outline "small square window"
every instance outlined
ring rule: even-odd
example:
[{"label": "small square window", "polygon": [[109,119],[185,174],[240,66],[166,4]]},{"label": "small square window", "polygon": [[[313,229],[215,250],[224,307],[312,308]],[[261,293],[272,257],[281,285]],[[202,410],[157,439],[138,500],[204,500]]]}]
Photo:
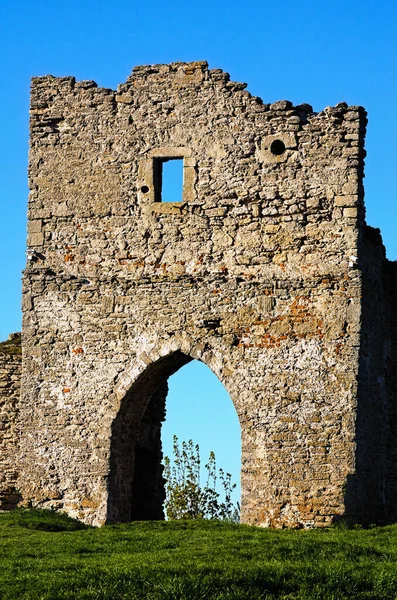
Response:
[{"label": "small square window", "polygon": [[155,202],[170,202],[174,203],[183,201],[184,169],[184,162],[183,158],[176,157],[178,158],[156,158],[154,161],[154,176]]},{"label": "small square window", "polygon": [[160,147],[153,150],[139,161],[138,174],[138,198],[140,203],[147,206],[152,206],[152,209],[158,212],[170,213],[170,206],[161,208],[160,204],[176,204],[175,210],[179,210],[181,204],[195,202],[196,196],[197,164],[195,159],[191,155],[191,149],[182,147]]}]

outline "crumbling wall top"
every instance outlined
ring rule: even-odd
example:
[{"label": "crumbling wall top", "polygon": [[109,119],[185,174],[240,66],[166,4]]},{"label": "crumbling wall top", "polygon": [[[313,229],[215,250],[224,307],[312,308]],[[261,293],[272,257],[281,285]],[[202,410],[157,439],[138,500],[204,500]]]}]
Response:
[{"label": "crumbling wall top", "polygon": [[[95,93],[114,94],[119,95],[127,92],[132,93],[134,89],[167,81],[167,85],[171,84],[177,87],[194,86],[213,86],[222,87],[229,92],[238,92],[258,105],[262,105],[264,110],[280,112],[293,110],[301,113],[316,114],[311,105],[307,103],[303,103],[296,105],[286,99],[266,104],[259,96],[253,96],[247,89],[247,83],[231,81],[229,73],[217,68],[209,69],[207,61],[195,61],[193,62],[176,62],[168,64],[139,65],[134,67],[124,83],[120,83],[116,90],[100,87],[94,80],[86,80],[76,81],[75,77],[71,76],[56,77],[52,75],[33,77],[31,80],[33,92],[36,87],[41,88],[41,94],[46,86],[51,88],[51,92],[62,93],[71,90],[90,90]],[[344,101],[332,106],[328,106],[322,112],[331,117],[337,117],[345,111],[357,111],[365,115],[365,109],[361,106],[349,106]],[[117,102],[128,103],[127,99],[118,98]],[[32,98],[32,108],[34,108],[34,98]]]},{"label": "crumbling wall top", "polygon": [[0,342],[0,354],[15,355],[19,355],[22,353],[21,338],[21,332],[16,332],[18,333],[13,333],[9,335],[9,337],[6,341]]}]

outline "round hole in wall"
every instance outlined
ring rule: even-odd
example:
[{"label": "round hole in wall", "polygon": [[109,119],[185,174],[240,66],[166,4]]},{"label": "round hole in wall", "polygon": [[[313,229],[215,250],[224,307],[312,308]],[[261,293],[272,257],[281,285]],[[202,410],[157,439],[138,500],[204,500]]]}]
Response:
[{"label": "round hole in wall", "polygon": [[272,143],[270,147],[270,151],[271,151],[273,155],[279,156],[279,155],[283,154],[286,149],[284,142],[280,140],[276,139]]},{"label": "round hole in wall", "polygon": [[147,193],[149,192],[149,187],[145,185],[141,187],[141,192],[146,194]]}]

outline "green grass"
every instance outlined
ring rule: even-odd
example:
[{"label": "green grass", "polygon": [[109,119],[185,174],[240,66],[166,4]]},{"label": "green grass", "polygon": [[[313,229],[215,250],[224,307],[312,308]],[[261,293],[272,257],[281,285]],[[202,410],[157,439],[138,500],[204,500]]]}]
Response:
[{"label": "green grass", "polygon": [[362,599],[397,600],[397,526],[368,529],[336,529],[303,531],[267,530],[246,526],[206,521],[166,522],[142,522],[93,529],[61,515],[46,511],[17,511],[0,515],[0,599],[5,600],[122,600],[192,600],[279,599],[325,600]]}]

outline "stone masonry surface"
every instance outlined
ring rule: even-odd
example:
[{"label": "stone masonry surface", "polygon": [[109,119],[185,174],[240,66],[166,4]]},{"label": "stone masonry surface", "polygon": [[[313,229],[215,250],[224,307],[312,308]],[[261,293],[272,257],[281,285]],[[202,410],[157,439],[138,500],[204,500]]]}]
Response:
[{"label": "stone masonry surface", "polygon": [[[209,70],[206,62],[137,67],[117,91],[97,87],[94,82],[48,76],[32,79],[28,259],[23,278],[22,382],[20,403],[16,404],[20,356],[1,353],[5,442],[2,501],[11,504],[17,489],[24,504],[58,509],[94,525],[145,518],[163,518],[164,481],[162,477],[160,436],[169,376],[193,358],[204,362],[219,378],[230,395],[242,428],[242,522],[271,527],[323,527],[343,516],[370,522],[395,520],[397,503],[396,318],[395,264],[387,262],[379,232],[366,226],[362,186],[366,114],[363,108],[340,103],[316,114],[308,104],[294,106],[286,100],[267,105],[219,69]],[[184,180],[182,202],[161,202],[162,169],[166,160],[183,159]]]},{"label": "stone masonry surface", "polygon": [[21,498],[17,491],[17,464],[16,459],[18,452],[18,438],[17,425],[21,378],[22,359],[21,352],[21,341],[20,334],[12,334],[7,342],[0,343],[0,430],[1,434],[0,443],[0,510],[6,510],[15,507]]}]

